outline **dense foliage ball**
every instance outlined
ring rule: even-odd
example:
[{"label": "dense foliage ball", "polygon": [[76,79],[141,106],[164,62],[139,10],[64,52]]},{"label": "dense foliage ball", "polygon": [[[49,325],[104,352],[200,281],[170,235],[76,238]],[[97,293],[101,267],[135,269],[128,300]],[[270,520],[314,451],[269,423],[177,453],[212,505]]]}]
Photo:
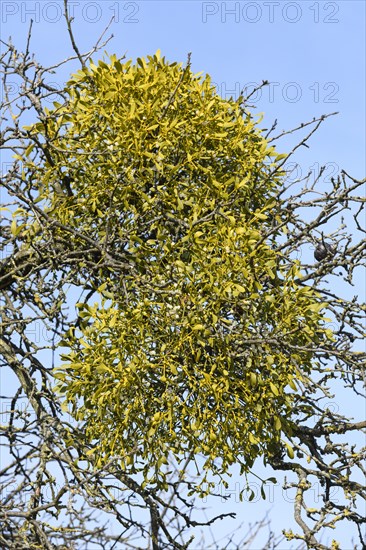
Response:
[{"label": "dense foliage ball", "polygon": [[[112,56],[107,63],[93,64],[74,75],[68,86],[69,101],[64,105],[55,104],[45,128],[41,123],[29,131],[53,137],[53,166],[46,157],[33,172],[41,197],[48,202],[48,215],[104,245],[105,254],[116,259],[116,269],[89,273],[102,298],[93,304],[79,304],[81,325],[67,334],[62,344],[70,347],[57,374],[60,390],[74,406],[75,416],[84,423],[86,434],[103,464],[116,455],[128,472],[143,469],[146,481],[164,484],[163,464],[173,456],[179,460],[185,456],[204,455],[206,470],[223,474],[233,462],[248,470],[257,456],[277,453],[282,431],[288,435],[293,393],[298,389],[295,381],[311,369],[312,349],[328,335],[323,328],[322,305],[310,287],[298,286],[299,268],[277,252],[274,241],[284,235],[276,228],[281,221],[274,196],[281,183],[275,172],[278,154],[270,147],[240,101],[221,99],[208,78],[193,74],[190,68],[166,61],[158,55],[125,63]],[[88,263],[81,264],[81,274],[88,271]]]}]

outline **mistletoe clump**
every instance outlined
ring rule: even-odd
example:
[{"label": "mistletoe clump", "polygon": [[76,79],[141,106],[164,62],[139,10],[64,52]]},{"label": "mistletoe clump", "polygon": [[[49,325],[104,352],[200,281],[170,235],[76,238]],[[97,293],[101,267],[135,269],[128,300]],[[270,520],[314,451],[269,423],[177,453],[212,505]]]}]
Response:
[{"label": "mistletoe clump", "polygon": [[[297,384],[311,369],[313,357],[311,350],[332,336],[324,327],[323,306],[316,292],[301,283],[298,264],[282,256],[275,244],[286,232],[275,197],[282,180],[278,166],[282,156],[269,146],[255,122],[243,105],[243,98],[226,100],[218,95],[209,78],[192,73],[191,67],[169,62],[157,55],[124,63],[114,56],[83,68],[68,82],[66,104],[55,104],[47,119],[28,129],[31,135],[45,136],[52,145],[52,165],[45,156],[30,168],[41,199],[47,203],[47,215],[58,223],[55,234],[62,238],[63,227],[75,228],[75,246],[81,232],[101,244],[97,254],[100,269],[89,270],[87,252],[79,273],[99,296],[98,301],[78,304],[79,321],[65,336],[62,345],[68,348],[57,371],[58,389],[72,406],[76,418],[81,422],[100,466],[116,456],[127,472],[143,471],[145,482],[165,487],[165,463],[202,454],[205,460],[202,483],[208,472],[221,475],[235,462],[247,473],[258,456],[267,457],[277,453],[282,436],[292,437],[290,417]],[[108,256],[108,269],[102,260]]]}]

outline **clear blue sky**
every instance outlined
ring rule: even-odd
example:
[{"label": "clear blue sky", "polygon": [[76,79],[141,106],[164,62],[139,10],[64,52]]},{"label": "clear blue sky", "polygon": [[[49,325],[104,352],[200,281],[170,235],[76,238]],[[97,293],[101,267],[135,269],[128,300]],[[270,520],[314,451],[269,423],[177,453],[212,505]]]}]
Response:
[{"label": "clear blue sky", "polygon": [[[188,52],[192,52],[192,67],[197,72],[209,73],[222,95],[238,95],[241,89],[267,79],[271,83],[253,102],[258,113],[263,112],[265,116],[262,126],[268,127],[277,118],[279,130],[292,128],[319,115],[339,111],[339,115],[330,118],[313,138],[310,149],[303,148],[296,158],[304,175],[311,169],[328,163],[328,175],[334,175],[342,168],[357,178],[365,177],[365,7],[364,1],[265,1],[261,2],[181,1],[129,1],[107,0],[99,2],[81,0],[69,2],[75,18],[74,31],[80,51],[89,51],[113,15],[115,19],[108,32],[115,36],[106,47],[107,52],[134,58],[154,53],[159,48],[168,60],[185,62]],[[35,20],[31,48],[43,65],[52,64],[72,54],[62,14],[64,4],[60,1],[2,1],[1,8],[1,33],[4,40],[10,35],[18,49],[24,49],[30,18]],[[221,522],[213,531],[221,536],[243,520],[256,521],[270,507],[274,526],[278,530],[291,525],[292,507],[278,484],[271,492],[268,502],[235,503],[235,497],[228,502],[212,501],[213,513],[237,511],[238,521]],[[53,82],[62,85],[69,75],[65,71],[54,77]],[[343,549],[351,547],[347,533],[336,533],[344,543]],[[294,146],[296,137],[283,141],[283,150]],[[235,492],[241,479],[234,476],[229,488]],[[295,548],[292,542],[280,548]]]}]

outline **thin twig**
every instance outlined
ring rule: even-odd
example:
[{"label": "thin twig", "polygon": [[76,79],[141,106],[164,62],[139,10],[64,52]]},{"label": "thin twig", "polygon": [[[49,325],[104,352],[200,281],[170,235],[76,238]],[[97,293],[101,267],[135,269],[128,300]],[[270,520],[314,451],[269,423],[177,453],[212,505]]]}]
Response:
[{"label": "thin twig", "polygon": [[76,44],[73,34],[71,24],[74,18],[70,18],[68,12],[68,0],[64,0],[64,7],[65,11],[64,15],[66,20],[68,32],[72,46],[83,68],[85,67],[85,63],[81,54]]},{"label": "thin twig", "polygon": [[176,94],[180,86],[183,81],[186,74],[190,68],[191,64],[191,52],[189,52],[187,58],[187,63],[185,68],[181,75],[177,84],[166,105],[163,110],[161,115],[160,116],[159,121],[161,121],[165,115],[168,109],[174,100]]}]

